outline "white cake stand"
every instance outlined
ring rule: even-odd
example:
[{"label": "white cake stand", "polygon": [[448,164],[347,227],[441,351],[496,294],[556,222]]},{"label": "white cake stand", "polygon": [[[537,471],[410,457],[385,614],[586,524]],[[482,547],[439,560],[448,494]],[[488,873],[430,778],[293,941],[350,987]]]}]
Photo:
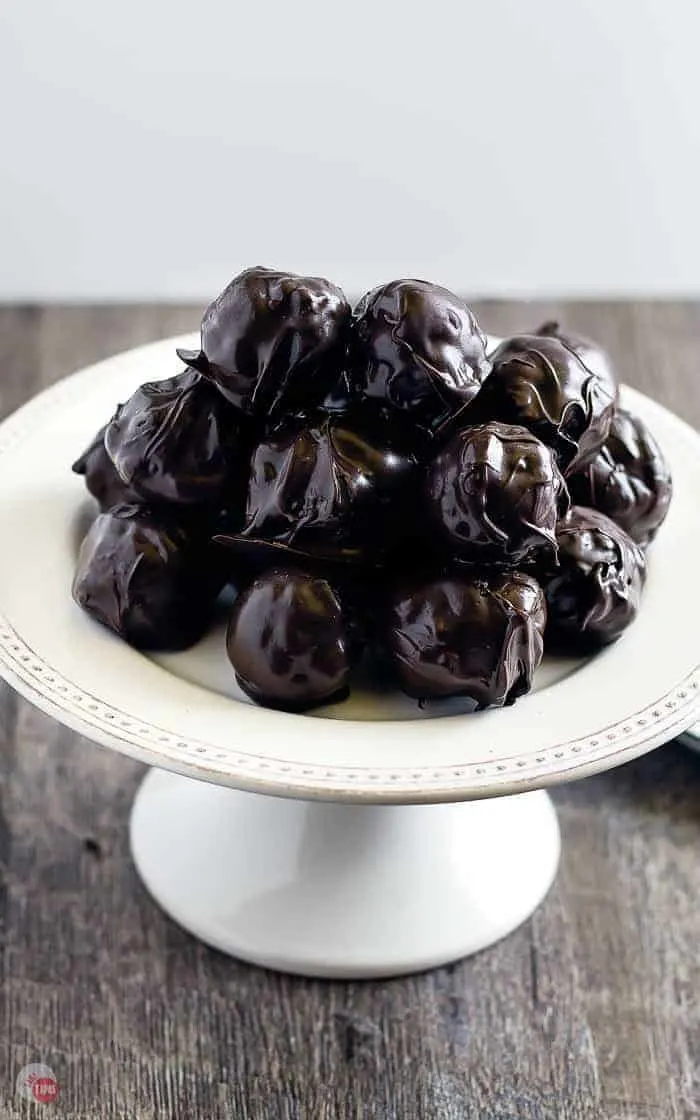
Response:
[{"label": "white cake stand", "polygon": [[556,815],[544,787],[619,765],[675,736],[698,720],[700,611],[696,577],[700,543],[700,439],[683,422],[638,393],[626,389],[622,399],[644,417],[669,455],[675,478],[675,497],[668,520],[651,553],[650,573],[640,618],[618,643],[590,661],[549,661],[541,667],[532,693],[509,709],[468,716],[455,701],[423,712],[408,698],[357,688],[347,703],[304,717],[256,708],[238,691],[224,654],[221,626],[188,653],[150,658],[135,652],[84,616],[70,599],[71,576],[86,507],[82,481],[70,473],[71,461],[120,402],[140,383],[176,373],[175,345],[194,346],[188,337],[141,348],[74,375],[33,400],[0,427],[0,672],[21,694],[75,731],[151,765],[132,809],[131,838],[135,865],[154,898],[178,922],[212,946],[252,962],[312,976],[358,977],[399,974],[437,965],[484,948],[517,927],[538,905],[555,877],[560,845]]}]

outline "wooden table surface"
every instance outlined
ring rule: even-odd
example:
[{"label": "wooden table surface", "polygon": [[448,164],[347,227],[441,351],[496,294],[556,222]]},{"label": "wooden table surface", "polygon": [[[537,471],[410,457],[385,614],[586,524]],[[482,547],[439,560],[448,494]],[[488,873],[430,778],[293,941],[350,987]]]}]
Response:
[{"label": "wooden table surface", "polygon": [[[0,687],[0,1117],[52,1115],[74,1118],[131,1117],[321,1120],[438,1118],[442,1120],[677,1120],[700,1115],[700,758],[674,743],[622,768],[554,791],[565,840],[557,885],[531,920],[500,944],[456,965],[411,978],[382,983],[335,983],[298,980],[246,966],[200,945],[158,911],[135,876],[127,847],[127,820],[143,766],[84,741]],[[700,426],[700,304],[605,303],[475,305],[485,328],[501,333],[527,328],[553,313],[611,348],[626,379]],[[197,308],[141,307],[0,308],[0,415],[6,415],[39,389],[82,365],[128,347],[197,326]],[[50,1107],[25,1105],[15,1093],[15,1077],[27,1062],[48,1062],[61,1085],[59,1101]]]}]

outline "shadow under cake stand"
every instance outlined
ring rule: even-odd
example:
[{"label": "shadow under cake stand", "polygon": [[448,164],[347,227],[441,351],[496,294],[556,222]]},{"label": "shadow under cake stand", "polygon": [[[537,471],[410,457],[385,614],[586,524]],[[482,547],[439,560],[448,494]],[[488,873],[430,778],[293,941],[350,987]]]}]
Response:
[{"label": "shadow under cake stand", "polygon": [[544,787],[618,765],[676,736],[698,720],[700,606],[683,588],[692,587],[699,546],[700,438],[678,418],[633,390],[623,389],[623,402],[643,417],[669,455],[676,493],[666,525],[651,549],[649,578],[639,618],[619,642],[588,661],[544,659],[531,694],[505,710],[466,715],[458,700],[423,709],[404,697],[357,686],[348,702],[303,717],[268,711],[249,703],[236,687],[223,648],[224,619],[197,647],[185,653],[146,658],[86,618],[71,601],[70,585],[85,509],[83,482],[70,474],[70,463],[113,409],[142,382],[171,376],[177,370],[173,347],[194,345],[190,337],[139,348],[76,374],[41,394],[0,426],[0,672],[11,685],[45,712],[92,740],[150,764],[133,806],[130,835],[134,862],[150,893],[175,920],[210,945],[254,963],[312,976],[382,977],[428,968],[479,950],[515,929],[539,904],[555,877],[561,841],[554,807]]}]

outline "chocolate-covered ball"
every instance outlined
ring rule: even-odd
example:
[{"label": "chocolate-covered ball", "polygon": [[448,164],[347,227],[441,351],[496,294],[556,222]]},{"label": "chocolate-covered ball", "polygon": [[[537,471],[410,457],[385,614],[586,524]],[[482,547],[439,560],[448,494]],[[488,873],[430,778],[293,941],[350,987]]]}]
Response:
[{"label": "chocolate-covered ball", "polygon": [[213,605],[224,583],[223,571],[214,546],[194,529],[166,520],[148,508],[132,506],[117,507],[96,517],[81,546],[72,589],[75,601],[93,618],[116,633],[137,649],[177,650],[186,648],[200,639],[211,621]]},{"label": "chocolate-covered ball", "polygon": [[558,338],[522,335],[505,340],[492,355],[493,369],[472,406],[475,421],[499,420],[511,424],[523,425],[555,450],[565,476],[579,470],[594,457],[607,438],[615,405],[616,388],[610,381],[590,369],[576,352]]},{"label": "chocolate-covered ball", "polygon": [[256,267],[240,273],[207,308],[201,322],[201,352],[179,351],[181,357],[215,383],[226,397],[245,412],[265,419],[299,407],[319,404],[336,383],[343,367],[350,308],[341,289],[326,280]]},{"label": "chocolate-covered ball", "polygon": [[629,534],[632,539],[644,547],[650,543],[667,515],[672,495],[672,482],[670,468],[657,442],[641,419],[622,409],[618,409],[613,418],[610,433],[603,447],[589,465],[569,478],[569,487],[572,499],[576,504],[591,507],[607,515]]},{"label": "chocolate-covered ball", "polygon": [[579,652],[586,652],[616,640],[637,615],[646,574],[645,556],[639,546],[617,525],[603,514],[586,507],[574,506],[557,529],[560,568],[545,585],[548,608],[548,636],[555,645]]},{"label": "chocolate-covered ball", "polygon": [[464,695],[473,699],[478,709],[509,704],[530,689],[534,673],[542,658],[546,608],[543,592],[534,579],[521,572],[488,574],[472,579],[442,578],[429,583],[400,590],[390,601],[386,630],[387,646],[402,688],[407,694],[419,700]]},{"label": "chocolate-covered ball", "polygon": [[568,493],[553,452],[526,428],[494,422],[467,428],[453,436],[428,469],[425,485],[428,511],[436,533],[440,536],[450,557],[468,563],[496,563],[518,568],[522,563],[556,556],[555,528],[558,519],[568,507]]},{"label": "chocolate-covered ball", "polygon": [[354,309],[348,374],[354,394],[392,413],[403,413],[425,430],[433,433],[453,414],[473,399],[491,368],[486,355],[486,339],[470,309],[462,300],[444,288],[419,280],[403,279],[386,284],[367,293]]},{"label": "chocolate-covered ball", "polygon": [[238,491],[238,504],[242,505],[249,447],[246,421],[203,376],[189,368],[177,377],[141,385],[128,401],[120,407],[106,428],[104,440],[106,449],[122,481],[144,501],[185,505],[219,505],[225,497],[230,504]]},{"label": "chocolate-covered ball", "polygon": [[134,490],[121,479],[105,448],[104,440],[106,426],[100,429],[91,443],[74,463],[72,467],[73,472],[84,477],[87,490],[97,501],[103,512],[118,504],[131,503],[138,504],[141,500]]},{"label": "chocolate-covered ball", "polygon": [[389,426],[378,422],[372,429],[354,430],[340,417],[324,417],[311,424],[295,423],[282,427],[261,442],[252,456],[245,522],[240,538],[273,542],[278,546],[316,557],[372,563],[377,562],[409,526],[408,506],[415,501],[416,458]]},{"label": "chocolate-covered ball", "polygon": [[335,592],[327,580],[298,570],[275,568],[263,574],[237,599],[230,619],[227,636],[227,652],[240,686],[252,699],[268,707],[298,711],[345,698],[348,690],[349,658],[348,637],[341,605]]},{"label": "chocolate-covered ball", "polygon": [[556,320],[551,320],[544,323],[532,333],[536,335],[557,338],[578,355],[586,366],[616,391],[619,383],[619,379],[613,362],[607,351],[596,342],[585,336],[564,328]]}]

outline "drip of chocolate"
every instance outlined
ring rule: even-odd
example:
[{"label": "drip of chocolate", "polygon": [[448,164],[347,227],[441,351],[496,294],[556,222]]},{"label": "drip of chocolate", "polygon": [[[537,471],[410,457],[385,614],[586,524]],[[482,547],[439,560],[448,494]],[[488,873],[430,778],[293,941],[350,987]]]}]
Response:
[{"label": "drip of chocolate", "polygon": [[214,604],[225,580],[218,552],[198,527],[186,527],[180,520],[178,525],[146,508],[126,505],[98,515],[81,545],[72,589],[75,601],[93,618],[139,649],[156,650],[180,650],[192,645],[203,636],[211,622]]},{"label": "drip of chocolate", "polygon": [[105,511],[118,504],[131,503],[139,503],[140,498],[120,477],[106,450],[104,443],[106,426],[99,430],[92,442],[75,462],[72,467],[73,472],[84,477],[87,490],[98,502],[101,510]]},{"label": "drip of chocolate", "polygon": [[513,568],[543,556],[556,559],[555,523],[568,507],[568,492],[552,451],[525,428],[494,422],[467,428],[453,437],[430,466],[426,480],[428,508],[435,531],[442,538],[451,558],[469,563],[496,563]]},{"label": "drip of chocolate", "polygon": [[191,368],[179,375],[162,381],[143,384],[117,412],[105,430],[104,444],[122,482],[145,502],[185,505],[219,505],[224,501],[242,508],[244,492],[242,483],[249,455],[249,438],[245,420],[204,377]]},{"label": "drip of chocolate", "polygon": [[433,433],[451,416],[474,398],[491,367],[486,355],[486,339],[470,309],[462,300],[445,289],[420,280],[397,280],[372,290],[361,299],[354,311],[348,373],[351,389],[357,397],[389,412],[406,414],[418,426]]},{"label": "drip of chocolate", "polygon": [[617,394],[616,385],[587,366],[577,352],[556,337],[524,335],[506,339],[492,355],[493,368],[466,418],[466,423],[496,420],[524,426],[556,452],[560,466],[566,476],[579,470],[594,458],[608,437]]},{"label": "drip of chocolate", "polygon": [[646,575],[645,557],[639,546],[617,525],[608,517],[590,508],[574,506],[557,529],[560,568],[545,585],[548,608],[548,636],[555,645],[578,652],[587,652],[616,640],[637,615]]},{"label": "drip of chocolate", "polygon": [[562,328],[558,321],[549,320],[536,329],[533,335],[556,338],[578,355],[586,367],[608,384],[617,394],[619,379],[613,362],[607,351],[597,343],[589,338],[567,329]]},{"label": "drip of chocolate", "polygon": [[622,409],[618,409],[613,418],[609,436],[602,449],[584,470],[571,476],[568,483],[572,498],[576,504],[591,507],[608,516],[644,548],[648,546],[666,517],[672,496],[672,480],[669,466],[657,442],[641,419]]},{"label": "drip of chocolate", "polygon": [[298,555],[369,564],[378,563],[389,546],[393,546],[411,523],[410,504],[415,501],[416,458],[394,434],[390,425],[379,422],[361,432],[349,427],[342,417],[321,417],[309,426],[296,422],[279,429],[261,442],[252,457],[245,521],[241,534],[222,535],[217,539],[233,548],[242,540],[263,548],[266,541],[276,547],[278,556],[285,549]]},{"label": "drip of chocolate", "polygon": [[298,570],[275,568],[263,574],[237,599],[230,619],[227,636],[227,652],[240,686],[252,699],[268,707],[297,712],[345,698],[348,692],[349,656],[349,640],[342,608],[336,593],[327,580]]},{"label": "drip of chocolate", "polygon": [[532,577],[515,572],[510,574],[488,573],[472,579],[444,578],[402,589],[390,599],[386,630],[386,643],[402,689],[409,695],[420,700],[458,696],[471,697],[479,709],[510,704],[530,689],[534,673],[542,658],[546,608],[542,590]]},{"label": "drip of chocolate", "polygon": [[201,348],[200,352],[178,351],[180,357],[213,382],[227,398],[243,411],[264,420],[280,416],[301,406],[306,408],[319,405],[336,384],[344,367],[347,331],[350,318],[350,308],[341,289],[322,278],[305,277],[256,266],[239,274],[206,309],[201,326]]}]

